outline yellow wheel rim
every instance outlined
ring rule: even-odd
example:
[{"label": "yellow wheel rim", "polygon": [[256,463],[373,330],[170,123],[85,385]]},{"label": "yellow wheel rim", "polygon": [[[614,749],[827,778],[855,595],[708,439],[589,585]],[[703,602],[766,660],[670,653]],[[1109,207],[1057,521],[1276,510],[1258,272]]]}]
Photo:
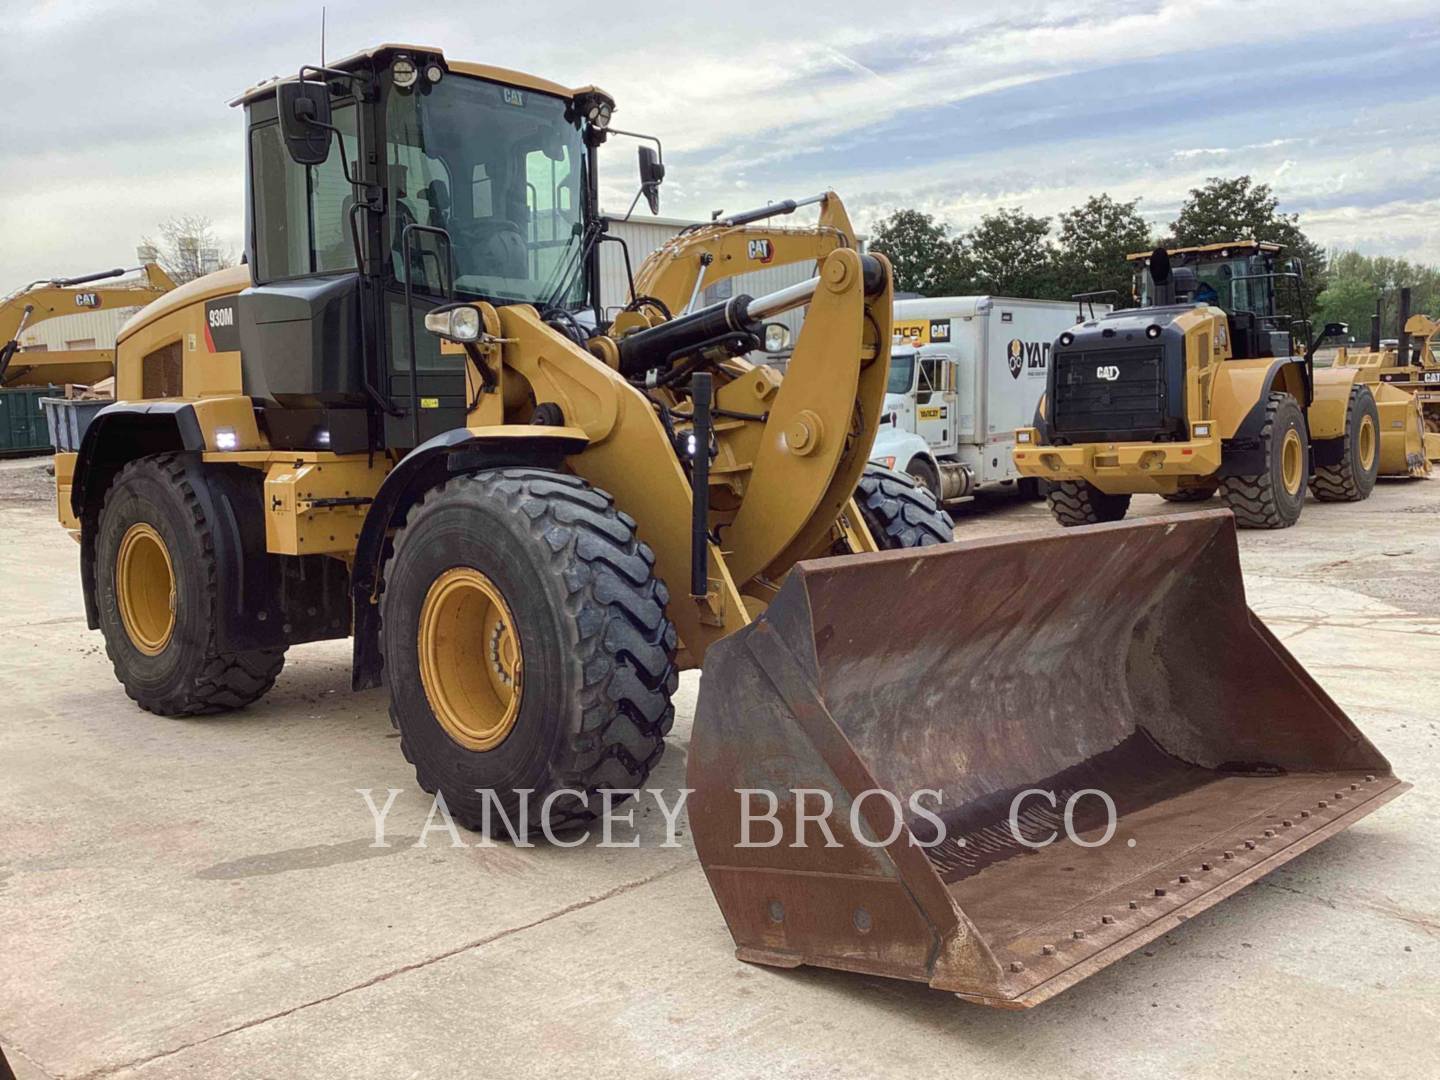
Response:
[{"label": "yellow wheel rim", "polygon": [[486,575],[470,567],[456,567],[442,573],[430,586],[420,612],[418,639],[419,662],[423,688],[436,718],[454,741],[470,750],[487,751],[501,744],[514,728],[522,696],[523,660],[514,619],[498,588]]},{"label": "yellow wheel rim", "polygon": [[1376,442],[1374,425],[1370,416],[1365,414],[1361,421],[1358,444],[1360,464],[1363,470],[1368,471],[1374,462],[1376,449]]},{"label": "yellow wheel rim", "polygon": [[1286,431],[1282,445],[1282,475],[1286,490],[1292,494],[1299,492],[1302,486],[1304,467],[1303,446],[1298,432],[1293,428]]},{"label": "yellow wheel rim", "polygon": [[176,603],[175,578],[170,555],[163,539],[150,524],[141,522],[131,526],[122,537],[116,560],[116,588],[121,621],[131,642],[137,650],[148,655],[157,655],[166,648],[174,632]]}]

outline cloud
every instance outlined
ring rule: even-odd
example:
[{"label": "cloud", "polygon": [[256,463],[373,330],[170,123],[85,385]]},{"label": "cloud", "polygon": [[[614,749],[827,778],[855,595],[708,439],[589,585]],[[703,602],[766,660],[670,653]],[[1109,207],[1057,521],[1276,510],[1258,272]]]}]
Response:
[{"label": "cloud", "polygon": [[[1390,253],[1440,262],[1440,209],[1424,192],[1440,190],[1440,92],[1432,79],[1375,77],[1376,71],[1434,71],[1440,59],[1433,0],[1375,0],[1365,5],[1329,0],[1141,0],[1116,10],[1040,0],[1013,0],[1001,9],[892,0],[882,11],[858,0],[797,4],[734,0],[721,7],[612,3],[602,20],[579,0],[486,7],[483,21],[470,8],[406,10],[363,0],[329,10],[329,57],[389,39],[440,44],[451,55],[527,70],[574,85],[595,82],[617,95],[619,126],[660,135],[669,167],[663,212],[687,217],[835,187],[865,226],[896,207],[916,206],[964,227],[1001,204],[1050,215],[1098,192],[1142,200],[1140,209],[1161,228],[1191,188],[1212,175],[1252,174],[1268,183],[1321,241],[1346,246],[1395,244]],[[318,12],[283,0],[224,6],[140,0],[34,5],[11,15],[11,48],[0,59],[7,95],[0,166],[0,285],[128,260],[138,238],[171,213],[207,213],[224,243],[240,245],[243,216],[242,116],[224,104],[246,85],[318,58]],[[602,156],[603,202],[626,207],[634,191],[633,145],[618,139]],[[1243,26],[1238,42],[1223,31]]]}]

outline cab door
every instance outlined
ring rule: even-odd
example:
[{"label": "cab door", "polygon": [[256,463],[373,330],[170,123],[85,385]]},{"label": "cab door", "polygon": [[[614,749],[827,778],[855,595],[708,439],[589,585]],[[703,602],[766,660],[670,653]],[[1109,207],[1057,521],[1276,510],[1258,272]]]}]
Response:
[{"label": "cab door", "polygon": [[944,350],[923,350],[917,358],[916,431],[936,453],[946,453],[952,446],[955,427],[955,360]]}]

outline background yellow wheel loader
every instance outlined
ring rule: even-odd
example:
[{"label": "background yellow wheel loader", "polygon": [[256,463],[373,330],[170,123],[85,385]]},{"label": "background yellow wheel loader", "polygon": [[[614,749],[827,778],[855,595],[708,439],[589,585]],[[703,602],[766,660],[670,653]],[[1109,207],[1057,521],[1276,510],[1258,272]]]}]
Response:
[{"label": "background yellow wheel loader", "polygon": [[1368,386],[1376,398],[1381,430],[1390,436],[1382,441],[1379,475],[1421,477],[1430,475],[1432,463],[1440,462],[1440,360],[1433,345],[1440,330],[1440,321],[1421,314],[1410,316],[1411,291],[1408,287],[1400,289],[1399,307],[1401,335],[1392,347],[1381,347],[1378,314],[1372,327],[1372,339],[1368,350],[1339,349],[1331,366],[1336,370],[1353,371],[1356,380]]},{"label": "background yellow wheel loader", "polygon": [[[386,685],[402,748],[421,783],[467,825],[523,830],[588,821],[603,797],[639,789],[662,752],[678,669],[705,664],[688,766],[694,843],[742,957],[780,966],[809,963],[916,979],[992,1004],[1033,1005],[1364,815],[1403,789],[1384,760],[1245,608],[1230,518],[1216,514],[1035,541],[947,544],[948,519],[905,497],[908,479],[882,471],[875,502],[858,503],[887,378],[892,292],[888,263],[838,244],[810,281],[688,312],[641,302],[609,323],[598,309],[596,168],[614,105],[606,94],[392,44],[246,92],[248,261],[175,290],[127,324],[118,349],[119,402],[98,414],[58,475],[61,519],[79,536],[86,608],[129,695],[157,714],[200,714],[246,705],[270,688],[292,643],[353,636],[355,687]],[[774,316],[804,304],[808,311],[785,377],[745,362]],[[1063,818],[1087,842],[1029,856],[1037,831],[1097,786],[1113,801],[1113,828],[1088,804]],[[778,843],[738,846],[744,789],[771,794]],[[1014,793],[1044,786],[1050,811],[1026,808],[1021,834],[1004,824]],[[817,791],[834,811],[834,843],[810,843]],[[642,182],[654,188],[659,162],[642,154]]]},{"label": "background yellow wheel loader", "polygon": [[1299,267],[1281,268],[1279,245],[1252,240],[1128,256],[1135,265],[1141,306],[1083,322],[1060,336],[1053,348],[1047,388],[1032,428],[1018,430],[1015,461],[1022,474],[1051,481],[1049,504],[1059,524],[1068,526],[1123,519],[1134,493],[1153,493],[1175,501],[1201,502],[1218,493],[1241,527],[1284,528],[1300,519],[1307,488],[1321,501],[1357,501],[1369,497],[1383,457],[1403,434],[1382,429],[1374,394],[1352,369],[1316,369],[1312,357],[1321,340],[1347,331],[1339,324],[1329,325],[1298,354],[1292,345],[1297,331],[1309,336],[1308,323],[1279,311],[1280,284],[1299,282]]}]

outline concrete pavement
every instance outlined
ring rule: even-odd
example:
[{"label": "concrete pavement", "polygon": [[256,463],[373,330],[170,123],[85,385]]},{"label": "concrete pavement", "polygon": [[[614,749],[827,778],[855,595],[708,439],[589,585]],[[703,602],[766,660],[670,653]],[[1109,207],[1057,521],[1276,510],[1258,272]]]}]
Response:
[{"label": "concrete pavement", "polygon": [[[1440,849],[1433,827],[1440,787],[1440,740],[1435,705],[1440,678],[1440,482],[1389,482],[1362,506],[1309,505],[1298,528],[1240,535],[1251,603],[1416,789],[1363,822],[1037,1010],[1012,1014],[970,1006],[920,986],[818,970],[778,971],[740,965],[685,835],[675,850],[655,846],[665,823],[653,804],[639,814],[640,850],[456,847],[438,830],[416,847],[430,806],[398,751],[380,692],[349,693],[346,642],[296,647],[274,692],[245,712],[217,719],[170,721],[136,710],[115,682],[98,635],[84,629],[75,546],[56,526],[34,463],[0,467],[0,703],[0,1041],[20,1077],[556,1076],[823,1075],[1107,1077],[1414,1075],[1431,1067],[1440,1003]],[[957,512],[959,536],[1054,527],[1042,505],[995,499]],[[651,786],[680,788],[698,676],[683,680],[675,734]],[[390,848],[373,849],[373,818],[355,789],[400,789],[387,823]],[[1136,499],[1136,513],[1171,513],[1159,499]]]}]

